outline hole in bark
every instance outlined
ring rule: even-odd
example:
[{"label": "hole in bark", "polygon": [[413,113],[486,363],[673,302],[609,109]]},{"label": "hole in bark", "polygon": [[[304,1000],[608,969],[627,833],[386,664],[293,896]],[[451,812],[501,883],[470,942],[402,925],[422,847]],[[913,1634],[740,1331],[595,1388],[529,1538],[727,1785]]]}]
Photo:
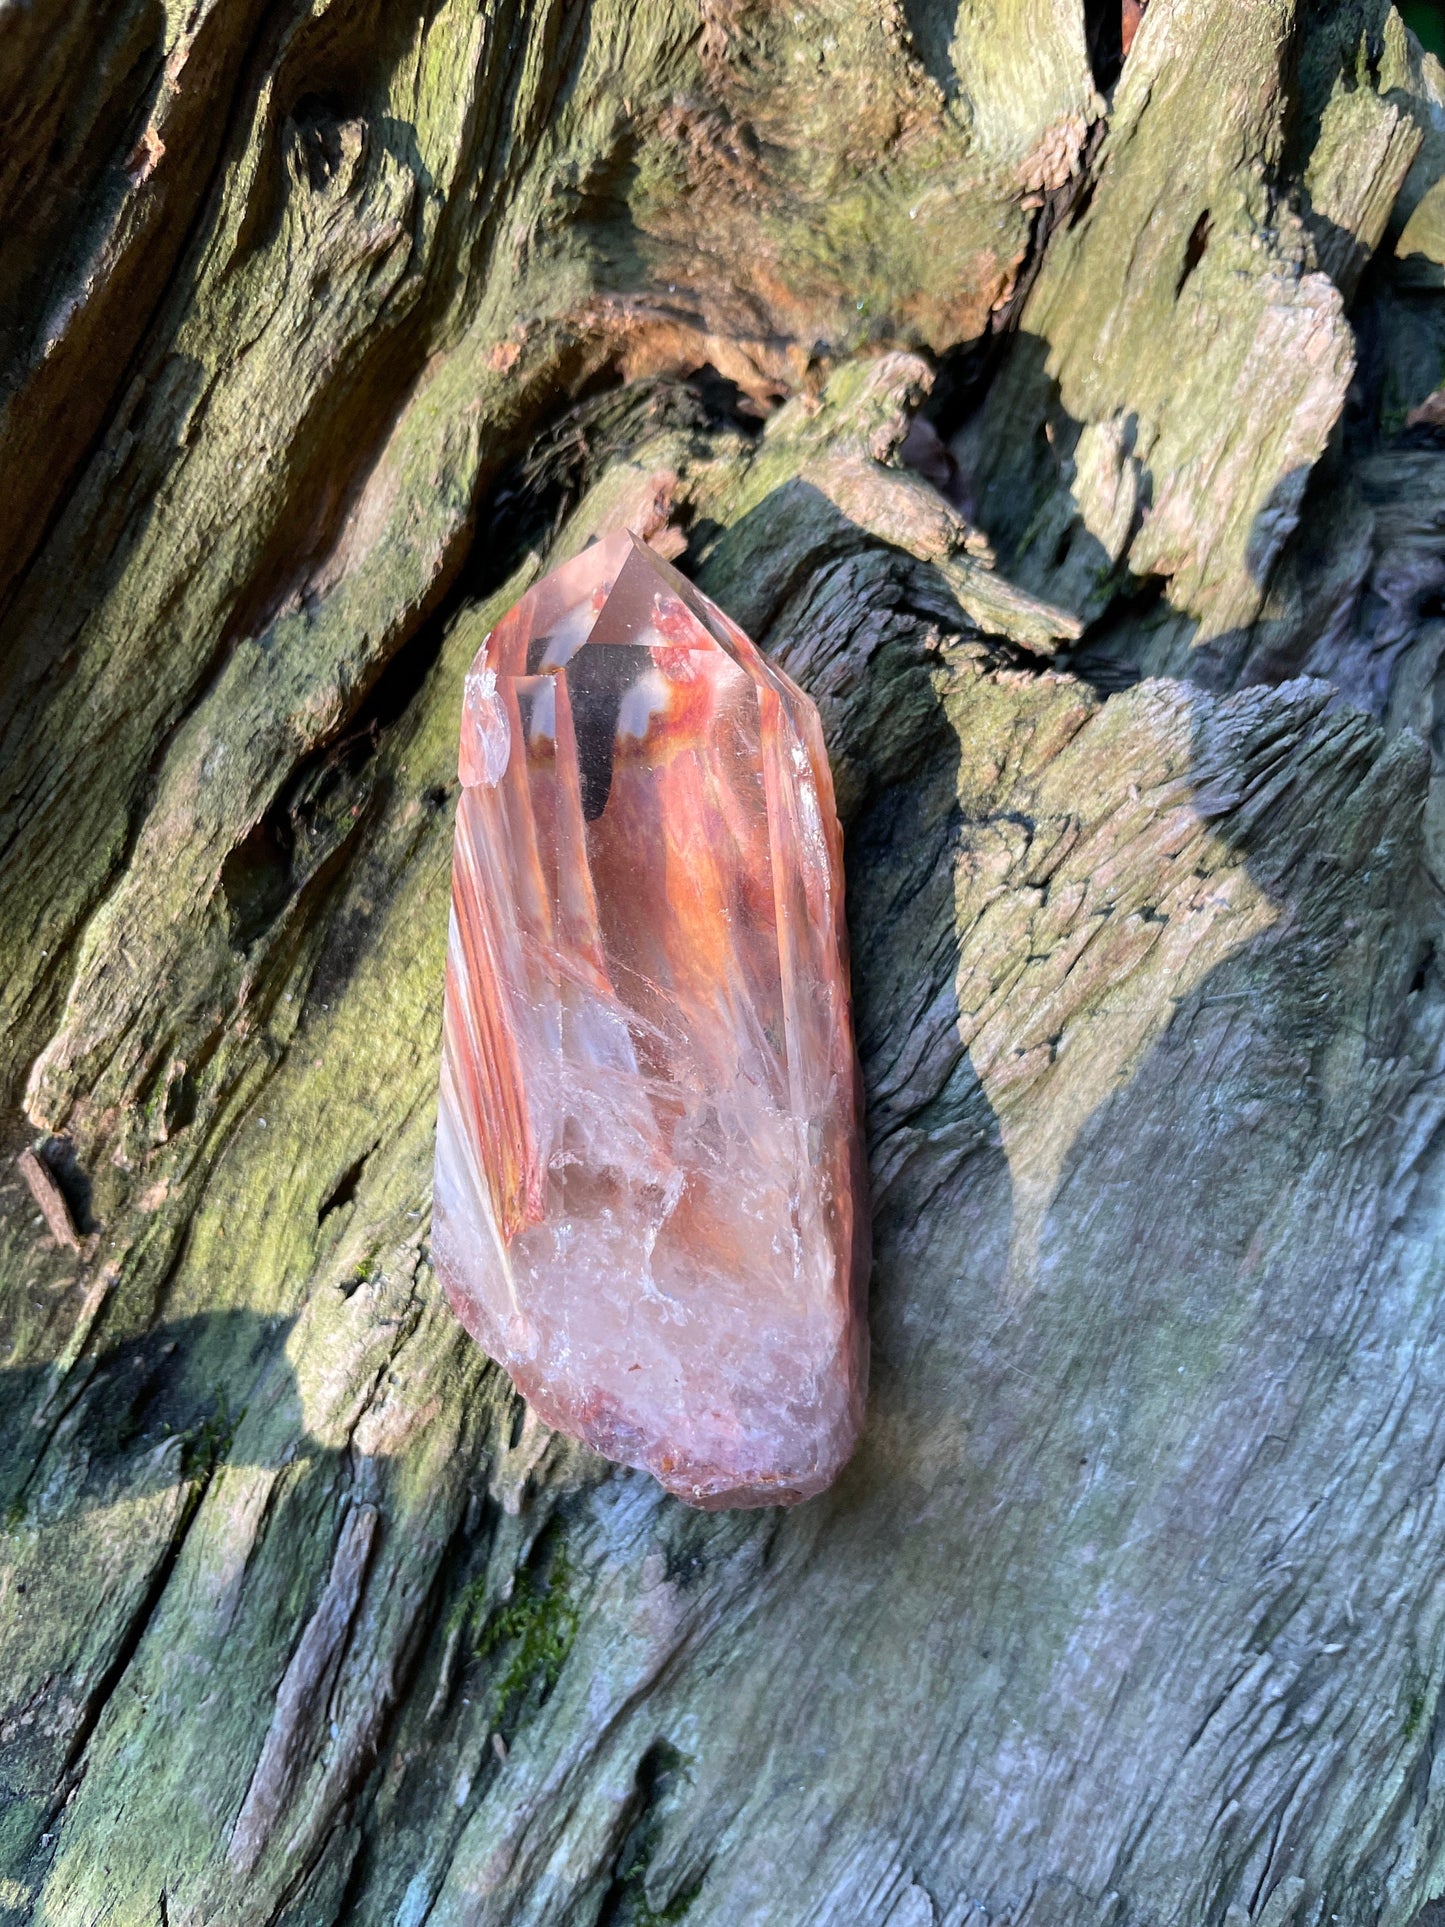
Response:
[{"label": "hole in bark", "polygon": [[323,1223],[327,1217],[337,1210],[353,1201],[367,1162],[377,1147],[374,1143],[345,1170],[318,1209],[318,1224]]},{"label": "hole in bark", "polygon": [[420,689],[441,648],[446,623],[429,622],[391,658],[352,717],[344,733],[300,760],[268,812],[226,859],[221,874],[233,944],[244,951],[269,929],[296,892],[309,889],[318,877],[328,873],[371,794],[365,773],[379,749],[382,733],[403,716]]},{"label": "hole in bark", "polygon": [[162,1121],[166,1139],[170,1139],[194,1121],[197,1105],[197,1089],[195,1079],[186,1065],[179,1065],[174,1068],[166,1086],[162,1114]]},{"label": "hole in bark", "polygon": [[906,436],[898,451],[899,460],[946,496],[952,498],[959,481],[958,465],[934,424],[926,415],[920,414],[911,423]]},{"label": "hole in bark", "polygon": [[735,381],[723,375],[709,363],[688,377],[685,385],[700,401],[709,423],[714,426],[733,425],[754,436],[761,434],[769,412],[762,402],[744,392]]},{"label": "hole in bark", "polygon": [[1412,978],[1410,989],[1412,994],[1422,991],[1425,987],[1437,951],[1433,940],[1426,942]]},{"label": "hole in bark", "polygon": [[1000,364],[1006,337],[994,333],[982,339],[946,353],[939,360],[933,389],[920,415],[931,424],[945,445],[982,404]]},{"label": "hole in bark", "polygon": [[316,191],[323,189],[340,169],[344,158],[341,125],[345,116],[338,102],[330,96],[311,94],[298,101],[290,116],[292,136],[309,184]]},{"label": "hole in bark", "polygon": [[1077,649],[1057,657],[1057,666],[1080,679],[1106,698],[1135,687],[1142,678],[1142,670],[1129,656],[1141,629],[1164,601],[1168,580],[1161,575],[1132,579]]},{"label": "hole in bark", "polygon": [[613,1865],[613,1875],[597,1916],[596,1927],[653,1927],[653,1923],[682,1920],[701,1889],[706,1874],[700,1875],[659,1905],[648,1895],[648,1872],[661,1840],[663,1809],[686,1777],[686,1758],[667,1741],[658,1741],[639,1759],[630,1806],[632,1817]]},{"label": "hole in bark", "polygon": [[236,948],[245,949],[275,920],[290,894],[294,834],[284,811],[278,808],[268,813],[227,857],[222,865],[221,882],[229,913],[231,939]]},{"label": "hole in bark", "polygon": [[951,47],[957,12],[956,4],[941,4],[939,0],[904,0],[904,12],[910,38],[920,63],[949,99],[956,98],[959,88]]},{"label": "hole in bark", "polygon": [[[920,413],[947,444],[982,406],[1018,332],[1020,318],[1054,231],[1074,227],[1083,217],[1094,195],[1096,163],[1108,126],[1102,118],[1093,124],[1081,155],[1079,170],[1062,186],[1047,194],[1035,215],[1025,261],[1019,269],[1008,302],[991,316],[986,334],[939,356],[933,390]],[[968,514],[966,478],[950,496]]]},{"label": "hole in bark", "polygon": [[349,773],[355,774],[377,749],[379,735],[400,720],[407,712],[423,684],[440,649],[443,631],[437,627],[434,633],[422,632],[390,658],[343,740],[327,753],[336,762],[344,751]]},{"label": "hole in bark", "polygon": [[1089,56],[1096,87],[1103,93],[1107,93],[1117,81],[1124,59],[1124,8],[1120,0],[1085,0],[1085,18]]},{"label": "hole in bark", "polygon": [[544,549],[605,466],[667,428],[708,430],[729,425],[753,436],[761,430],[764,412],[759,404],[708,364],[686,379],[652,378],[618,386],[614,372],[602,371],[563,416],[542,430],[527,449],[501,476],[479,524],[479,541],[459,587],[465,598],[479,598],[499,588],[529,548]]},{"label": "hole in bark", "polygon": [[1188,282],[1202,262],[1207,252],[1212,228],[1212,216],[1207,208],[1197,219],[1187,242],[1183,267],[1176,288],[1176,299],[1181,295]]}]

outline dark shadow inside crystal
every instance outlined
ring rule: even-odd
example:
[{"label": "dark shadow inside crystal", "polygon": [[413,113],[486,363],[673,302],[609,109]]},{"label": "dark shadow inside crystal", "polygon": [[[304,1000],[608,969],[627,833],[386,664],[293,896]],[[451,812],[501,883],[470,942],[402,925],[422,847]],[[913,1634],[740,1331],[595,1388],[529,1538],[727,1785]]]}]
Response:
[{"label": "dark shadow inside crystal", "polygon": [[596,821],[606,808],[612,781],[614,741],[623,698],[638,675],[639,656],[650,662],[648,650],[586,646],[575,655],[562,672],[566,677],[577,747],[582,807],[585,822]]}]

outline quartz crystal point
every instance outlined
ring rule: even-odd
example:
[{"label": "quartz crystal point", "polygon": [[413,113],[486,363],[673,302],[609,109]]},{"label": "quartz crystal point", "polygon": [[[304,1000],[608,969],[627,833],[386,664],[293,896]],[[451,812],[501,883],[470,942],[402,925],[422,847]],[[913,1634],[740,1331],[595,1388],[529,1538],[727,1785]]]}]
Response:
[{"label": "quartz crystal point", "polygon": [[842,905],[841,836],[815,707],[722,612],[636,538],[624,532],[598,542],[535,585],[488,636],[465,683],[435,1191],[434,1260],[453,1310],[546,1422],[706,1508],[791,1503],[826,1488],[849,1456],[860,1429],[866,1381],[866,1212]]}]

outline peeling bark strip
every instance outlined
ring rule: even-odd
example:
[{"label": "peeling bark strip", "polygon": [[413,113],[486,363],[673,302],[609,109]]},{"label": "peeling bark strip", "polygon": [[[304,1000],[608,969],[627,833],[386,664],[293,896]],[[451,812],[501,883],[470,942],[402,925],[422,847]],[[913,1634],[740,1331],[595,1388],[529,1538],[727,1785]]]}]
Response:
[{"label": "peeling bark strip", "polygon": [[[430,0],[33,0],[0,16],[0,1141],[0,1905],[39,1926],[212,1927],[1435,1927],[1445,1902],[1445,645],[1445,77],[1385,0]],[[536,575],[620,524],[663,544],[818,700],[847,827],[854,986],[872,1135],[875,1379],[864,1444],[835,1492],[788,1517],[694,1517],[531,1421],[440,1303],[426,1254],[459,704],[485,631]],[[77,1276],[77,1227],[24,1147],[64,1129],[87,1179],[106,1262]]]},{"label": "peeling bark strip", "polygon": [[356,1611],[380,1517],[376,1507],[360,1504],[349,1512],[342,1527],[323,1595],[293,1654],[277,1693],[274,1713],[230,1841],[228,1857],[240,1875],[253,1870],[287,1804],[306,1759],[326,1746],[326,1734],[318,1729]]},{"label": "peeling bark strip", "polygon": [[26,1149],[17,1160],[19,1170],[57,1245],[77,1253],[82,1252],[82,1241],[72,1219],[67,1202],[59,1186],[34,1150]]}]

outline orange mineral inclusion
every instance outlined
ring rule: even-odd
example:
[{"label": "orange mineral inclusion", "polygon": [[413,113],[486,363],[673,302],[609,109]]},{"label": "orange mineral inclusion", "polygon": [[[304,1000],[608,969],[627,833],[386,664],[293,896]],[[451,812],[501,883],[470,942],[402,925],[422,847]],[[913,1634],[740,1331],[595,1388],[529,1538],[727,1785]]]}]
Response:
[{"label": "orange mineral inclusion", "polygon": [[860,1432],[867,1375],[867,1215],[843,914],[842,843],[816,708],[725,615],[635,537],[623,532],[598,542],[535,585],[490,633],[465,682],[432,1245],[436,1268],[456,1314],[548,1424],[654,1476],[687,1502],[711,1508],[791,1503],[823,1490],[846,1462]]}]

